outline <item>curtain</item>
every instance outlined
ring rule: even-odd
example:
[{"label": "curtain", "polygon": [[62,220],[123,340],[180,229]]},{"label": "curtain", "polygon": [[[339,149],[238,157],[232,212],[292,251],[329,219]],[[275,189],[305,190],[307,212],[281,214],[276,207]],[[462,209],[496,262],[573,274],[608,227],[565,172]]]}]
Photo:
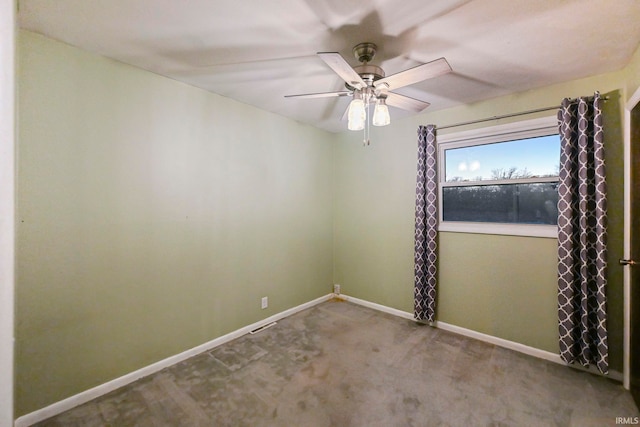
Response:
[{"label": "curtain", "polygon": [[438,212],[437,207],[437,168],[436,129],[434,125],[418,126],[418,151],[415,216],[414,277],[414,316],[416,320],[432,322],[435,320],[436,293],[437,227]]},{"label": "curtain", "polygon": [[560,356],[565,363],[577,362],[585,366],[593,364],[605,375],[608,371],[608,354],[606,300],[607,273],[606,226],[607,221],[606,204],[606,191],[601,100],[597,92],[594,97],[563,100],[558,116],[561,141],[561,152],[559,176],[558,227],[558,299]]}]

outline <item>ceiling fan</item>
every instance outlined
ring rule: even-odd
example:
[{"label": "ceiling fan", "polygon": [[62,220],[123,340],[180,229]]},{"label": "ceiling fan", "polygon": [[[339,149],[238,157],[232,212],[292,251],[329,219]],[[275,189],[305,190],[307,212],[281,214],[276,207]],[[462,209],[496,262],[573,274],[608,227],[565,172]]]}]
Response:
[{"label": "ceiling fan", "polygon": [[414,112],[421,112],[431,104],[427,102],[392,92],[392,90],[445,74],[453,70],[444,57],[386,77],[384,70],[380,67],[369,63],[374,57],[378,47],[372,43],[360,43],[353,48],[354,57],[362,64],[352,68],[338,52],[318,52],[317,55],[341,78],[345,81],[346,90],[342,91],[313,93],[294,95],[286,95],[287,98],[315,98],[353,96],[353,98],[346,113],[350,130],[362,130],[367,122],[367,112],[369,105],[374,104],[373,125],[382,126],[389,124],[390,120],[387,105]]}]

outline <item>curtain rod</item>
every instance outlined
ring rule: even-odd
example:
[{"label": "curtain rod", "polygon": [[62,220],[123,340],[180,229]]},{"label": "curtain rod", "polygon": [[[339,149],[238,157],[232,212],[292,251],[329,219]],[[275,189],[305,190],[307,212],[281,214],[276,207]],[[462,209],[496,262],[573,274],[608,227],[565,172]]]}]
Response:
[{"label": "curtain rod", "polygon": [[[496,120],[530,114],[552,110],[558,109],[562,106],[558,105],[557,106],[553,106],[530,110],[521,112],[489,117],[489,118],[475,120],[464,122],[457,123],[449,125],[441,126],[436,126],[437,130],[458,127],[473,124],[480,123],[488,121]],[[606,102],[609,98],[608,95],[601,98]]]}]

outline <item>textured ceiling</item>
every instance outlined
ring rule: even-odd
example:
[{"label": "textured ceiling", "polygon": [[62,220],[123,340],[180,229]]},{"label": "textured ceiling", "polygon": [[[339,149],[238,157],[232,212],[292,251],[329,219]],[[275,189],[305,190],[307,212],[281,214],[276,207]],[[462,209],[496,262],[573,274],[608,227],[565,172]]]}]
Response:
[{"label": "textured ceiling", "polygon": [[[348,97],[316,99],[285,99],[284,95],[344,90],[344,82],[316,56],[316,52],[340,52],[352,66],[358,65],[351,48],[362,41],[378,44],[378,53],[372,62],[383,67],[387,75],[442,57],[446,58],[454,72],[397,90],[402,94],[430,102],[429,110],[441,109],[569,80],[617,70],[625,66],[640,42],[640,0],[451,0],[447,1],[403,0],[239,0],[234,1],[196,0],[20,0],[18,17],[21,27],[108,57],[334,132],[347,129],[341,119],[349,101]],[[392,121],[412,113],[390,107]]]}]

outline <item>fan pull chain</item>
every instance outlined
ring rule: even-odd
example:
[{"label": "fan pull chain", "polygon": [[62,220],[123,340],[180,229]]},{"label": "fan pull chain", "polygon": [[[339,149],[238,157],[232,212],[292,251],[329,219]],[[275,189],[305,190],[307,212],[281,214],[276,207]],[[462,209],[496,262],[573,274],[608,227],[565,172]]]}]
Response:
[{"label": "fan pull chain", "polygon": [[369,146],[370,144],[370,137],[369,139],[370,133],[370,104],[367,99],[366,107],[367,111],[366,124],[364,131],[363,147],[364,146]]}]

